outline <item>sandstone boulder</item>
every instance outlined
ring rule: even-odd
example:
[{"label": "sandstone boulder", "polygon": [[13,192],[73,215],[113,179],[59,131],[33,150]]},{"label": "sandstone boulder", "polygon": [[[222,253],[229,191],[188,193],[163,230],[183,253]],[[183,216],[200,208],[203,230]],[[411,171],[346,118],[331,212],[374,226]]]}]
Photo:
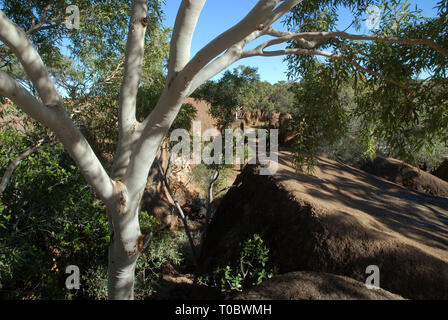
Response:
[{"label": "sandstone boulder", "polygon": [[259,176],[257,166],[246,166],[222,201],[211,223],[201,256],[197,274],[207,273],[239,257],[239,244],[256,233],[260,235],[269,249],[270,267],[277,266],[280,274],[296,271],[314,271],[346,276],[364,283],[366,279],[366,268],[370,265],[379,266],[381,288],[409,299],[448,299],[448,199],[417,192],[379,178],[358,169],[331,160],[320,158],[314,175],[298,174],[291,164],[291,155],[280,151],[278,172],[271,176]]},{"label": "sandstone boulder", "polygon": [[307,272],[299,271],[276,276],[263,282],[258,286],[243,292],[232,298],[235,300],[404,300],[401,296],[396,295],[382,289],[368,289],[365,284],[350,278],[325,273]]},{"label": "sandstone boulder", "polygon": [[388,158],[376,157],[373,161],[367,160],[359,164],[360,169],[375,175],[413,190],[443,197],[448,197],[448,182],[444,181],[436,176],[393,158]]}]

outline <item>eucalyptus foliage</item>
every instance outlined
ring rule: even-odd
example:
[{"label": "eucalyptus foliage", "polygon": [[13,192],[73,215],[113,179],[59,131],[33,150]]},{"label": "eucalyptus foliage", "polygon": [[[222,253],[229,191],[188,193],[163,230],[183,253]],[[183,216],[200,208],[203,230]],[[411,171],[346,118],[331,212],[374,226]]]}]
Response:
[{"label": "eucalyptus foliage", "polygon": [[[440,156],[447,144],[448,131],[447,80],[447,58],[438,52],[424,45],[406,45],[377,41],[364,42],[333,38],[322,42],[313,50],[325,50],[347,58],[347,60],[331,59],[325,60],[312,55],[292,55],[287,58],[290,68],[289,76],[301,82],[296,91],[297,105],[301,110],[296,119],[296,125],[301,134],[295,147],[298,163],[312,163],[325,145],[334,144],[347,135],[357,135],[366,155],[373,156],[379,152],[416,164],[422,164],[434,157]],[[365,8],[373,4],[378,5],[382,12],[378,28],[372,31],[372,35],[416,39],[432,39],[443,48],[448,48],[448,26],[446,18],[447,1],[441,1],[437,3],[439,17],[428,18],[423,16],[421,11],[406,1],[365,1],[330,0],[326,1],[305,1],[291,12],[286,21],[290,29],[296,31],[299,25],[301,31],[341,31],[339,11],[343,8],[354,15],[351,26],[356,32],[360,31]],[[340,97],[345,88],[352,88],[355,94],[348,102]],[[359,122],[356,133],[348,131],[348,124],[353,121]],[[301,48],[300,43],[291,41],[290,48]],[[357,67],[348,61],[355,61]]]}]

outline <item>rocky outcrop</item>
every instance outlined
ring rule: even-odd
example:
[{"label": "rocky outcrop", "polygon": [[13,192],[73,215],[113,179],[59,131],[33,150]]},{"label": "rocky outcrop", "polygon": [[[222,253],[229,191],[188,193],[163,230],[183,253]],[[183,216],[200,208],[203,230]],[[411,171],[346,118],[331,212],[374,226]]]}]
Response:
[{"label": "rocky outcrop", "polygon": [[279,129],[280,125],[280,117],[281,113],[276,111],[272,111],[269,117],[268,129]]},{"label": "rocky outcrop", "polygon": [[260,235],[269,249],[270,267],[276,266],[280,274],[296,271],[316,271],[346,276],[361,282],[366,280],[366,268],[370,265],[377,265],[380,270],[381,288],[410,299],[448,299],[448,199],[416,192],[376,177],[365,172],[321,157],[313,175],[297,174],[293,167],[289,153],[280,152],[279,157],[279,168],[274,176],[259,176],[257,166],[246,166],[222,201],[211,223],[198,268],[197,274],[209,273],[219,266],[223,266],[238,257],[240,243],[256,233]]},{"label": "rocky outcrop", "polygon": [[280,145],[285,145],[292,141],[298,134],[295,128],[292,114],[286,113],[280,113],[276,111],[272,111],[269,120],[268,129],[278,129],[279,133],[278,140]]},{"label": "rocky outcrop", "polygon": [[359,168],[367,172],[403,186],[410,189],[442,197],[448,197],[448,182],[444,181],[436,176],[393,158],[388,158],[376,157],[373,161],[369,160],[362,161],[359,165]]},{"label": "rocky outcrop", "polygon": [[207,130],[210,129],[216,128],[217,126],[216,120],[211,116],[210,111],[211,106],[210,103],[205,100],[200,99],[188,98],[183,102],[186,104],[190,104],[195,108],[197,112],[195,118],[191,121],[199,121],[201,125],[201,133],[202,133]]},{"label": "rocky outcrop", "polygon": [[382,289],[368,289],[365,284],[347,277],[339,276],[325,273],[307,272],[299,271],[276,276],[263,282],[258,286],[243,292],[232,298],[235,300],[404,300],[401,296],[393,294]]},{"label": "rocky outcrop", "polygon": [[281,113],[279,121],[280,125],[279,132],[279,144],[282,145],[286,145],[293,141],[294,139],[298,134],[292,115],[288,113]]}]

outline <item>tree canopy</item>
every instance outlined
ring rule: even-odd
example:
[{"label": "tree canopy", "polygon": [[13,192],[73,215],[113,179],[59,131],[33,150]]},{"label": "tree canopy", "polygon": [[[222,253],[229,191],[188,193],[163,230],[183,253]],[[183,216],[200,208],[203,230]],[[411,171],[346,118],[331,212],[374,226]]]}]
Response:
[{"label": "tree canopy", "polygon": [[[347,132],[347,124],[354,119],[359,122],[357,129],[366,152],[371,155],[380,149],[403,160],[418,164],[423,160],[419,155],[426,153],[433,154],[447,143],[448,132],[447,79],[447,30],[447,1],[439,1],[437,5],[439,17],[424,17],[420,9],[411,6],[409,1],[306,1],[292,10],[286,20],[291,32],[299,32],[306,36],[298,41],[293,39],[289,45],[289,52],[296,50],[304,52],[298,55],[289,55],[287,59],[291,78],[300,81],[296,104],[301,111],[296,120],[303,133],[297,146],[298,160],[311,159],[319,152],[319,146],[333,143]],[[349,34],[339,30],[338,8],[347,7],[355,16],[351,25],[359,32],[363,10],[372,3],[378,5],[381,10],[378,27],[369,35]],[[350,107],[340,94],[348,87],[353,89]],[[390,42],[386,38],[414,39],[412,41]],[[431,38],[435,43],[430,46],[412,44],[424,43]]]}]

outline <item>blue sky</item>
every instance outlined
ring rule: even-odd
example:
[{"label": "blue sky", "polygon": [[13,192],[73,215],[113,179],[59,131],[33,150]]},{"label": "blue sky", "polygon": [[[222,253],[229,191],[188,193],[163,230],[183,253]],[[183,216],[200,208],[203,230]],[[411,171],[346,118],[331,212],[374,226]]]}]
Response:
[{"label": "blue sky", "polygon": [[[198,22],[192,45],[192,56],[206,44],[222,32],[232,26],[245,16],[258,0],[208,0],[205,5]],[[248,65],[257,67],[262,80],[265,80],[274,83],[281,80],[287,80],[286,74],[287,66],[282,57],[254,57],[240,60],[229,68],[233,68],[239,65]],[[166,4],[163,8],[165,15],[165,25],[173,28],[177,11],[182,0],[166,0]],[[433,8],[437,5],[438,0],[411,0],[410,2],[417,5],[423,12],[424,16],[434,16],[436,12]],[[351,24],[351,17],[342,14],[340,21],[342,29]],[[285,29],[280,21],[273,25],[276,29]],[[366,33],[369,31],[365,28],[361,32]]]}]

